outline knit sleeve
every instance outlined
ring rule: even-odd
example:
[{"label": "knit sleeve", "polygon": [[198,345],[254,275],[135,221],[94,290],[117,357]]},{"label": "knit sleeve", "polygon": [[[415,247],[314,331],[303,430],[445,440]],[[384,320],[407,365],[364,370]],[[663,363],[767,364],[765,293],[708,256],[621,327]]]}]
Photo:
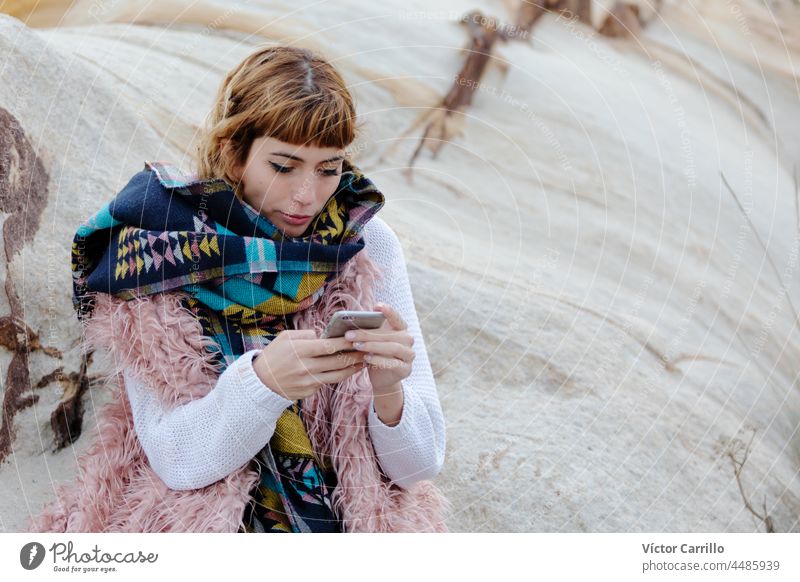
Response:
[{"label": "knit sleeve", "polygon": [[411,290],[401,244],[393,230],[377,216],[367,224],[365,231],[366,247],[371,258],[378,263],[385,274],[385,278],[376,288],[376,302],[384,303],[395,309],[405,321],[414,340],[415,357],[413,361],[411,374],[401,382],[404,394],[404,402],[401,419],[396,426],[388,426],[381,421],[374,408],[374,400],[369,412],[368,430],[383,472],[399,486],[406,489],[419,481],[432,478],[439,473],[444,463],[446,439],[445,424],[435,381],[422,334]]},{"label": "knit sleeve", "polygon": [[125,385],[132,412],[136,434],[152,468],[169,488],[179,490],[202,488],[225,477],[249,462],[271,438],[280,415],[293,402],[264,386],[252,367],[252,359],[261,350],[252,350],[239,357],[220,375],[214,388],[203,397],[169,410],[164,409],[151,389],[128,371],[124,373]]}]

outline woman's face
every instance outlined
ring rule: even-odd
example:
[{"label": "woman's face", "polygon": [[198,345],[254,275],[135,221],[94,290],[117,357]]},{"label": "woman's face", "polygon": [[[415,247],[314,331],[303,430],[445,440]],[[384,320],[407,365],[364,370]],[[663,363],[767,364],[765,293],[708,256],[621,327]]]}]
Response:
[{"label": "woman's face", "polygon": [[[236,172],[241,184],[242,198],[288,236],[297,237],[302,235],[336,190],[340,180],[344,153],[341,149],[291,145],[270,137],[261,137],[254,140],[244,166],[237,166]],[[302,216],[301,221],[293,220],[287,215]]]}]

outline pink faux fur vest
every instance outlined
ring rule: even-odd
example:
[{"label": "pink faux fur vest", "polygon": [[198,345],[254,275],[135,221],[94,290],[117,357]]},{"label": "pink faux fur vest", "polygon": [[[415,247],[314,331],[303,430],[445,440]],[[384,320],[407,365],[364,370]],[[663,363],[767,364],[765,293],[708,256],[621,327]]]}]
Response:
[{"label": "pink faux fur vest", "polygon": [[[180,304],[181,294],[167,293],[124,302],[105,294],[98,295],[94,314],[86,328],[85,349],[105,349],[114,367],[111,375],[116,379],[112,400],[98,412],[96,428],[84,437],[94,439],[88,450],[78,460],[78,475],[74,483],[56,486],[56,499],[48,503],[39,515],[30,518],[29,532],[236,532],[240,527],[251,488],[259,477],[248,463],[225,478],[202,489],[186,491],[170,490],[150,467],[136,434],[122,378],[122,370],[129,367],[152,386],[166,406],[173,407],[209,393],[219,373],[207,348],[211,340],[203,336],[200,322]],[[331,456],[339,483],[333,493],[333,504],[346,532],[446,532],[445,517],[451,505],[431,481],[418,482],[409,491],[398,487],[382,473],[368,434],[368,408],[371,402],[371,387],[366,369],[335,385],[325,385],[317,394],[303,401],[308,434],[316,452]],[[356,255],[313,307],[294,315],[295,329],[313,329],[320,333],[333,313],[340,309],[371,310],[374,304],[373,291],[376,278],[383,275],[364,250]]]}]

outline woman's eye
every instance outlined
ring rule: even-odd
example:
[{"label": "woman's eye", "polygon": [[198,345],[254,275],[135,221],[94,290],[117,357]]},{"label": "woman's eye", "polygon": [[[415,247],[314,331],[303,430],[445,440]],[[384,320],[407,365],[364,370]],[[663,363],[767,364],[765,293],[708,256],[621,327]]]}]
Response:
[{"label": "woman's eye", "polygon": [[270,163],[276,171],[280,172],[281,173],[288,173],[292,171],[293,169],[292,167],[284,166],[271,162]]},{"label": "woman's eye", "polygon": [[[274,169],[280,173],[288,173],[293,171],[294,167],[285,166],[272,162],[270,162]],[[337,169],[331,169],[329,170],[321,170],[321,174],[327,176],[333,176],[340,175]]]}]

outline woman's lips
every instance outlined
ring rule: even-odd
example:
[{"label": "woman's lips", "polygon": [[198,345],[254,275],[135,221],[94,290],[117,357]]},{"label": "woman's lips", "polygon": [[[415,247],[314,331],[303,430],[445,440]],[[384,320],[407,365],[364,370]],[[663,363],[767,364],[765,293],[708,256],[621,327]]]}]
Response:
[{"label": "woman's lips", "polygon": [[285,220],[291,224],[296,225],[300,225],[305,223],[310,220],[311,216],[303,216],[299,217],[291,215],[281,212]]}]

